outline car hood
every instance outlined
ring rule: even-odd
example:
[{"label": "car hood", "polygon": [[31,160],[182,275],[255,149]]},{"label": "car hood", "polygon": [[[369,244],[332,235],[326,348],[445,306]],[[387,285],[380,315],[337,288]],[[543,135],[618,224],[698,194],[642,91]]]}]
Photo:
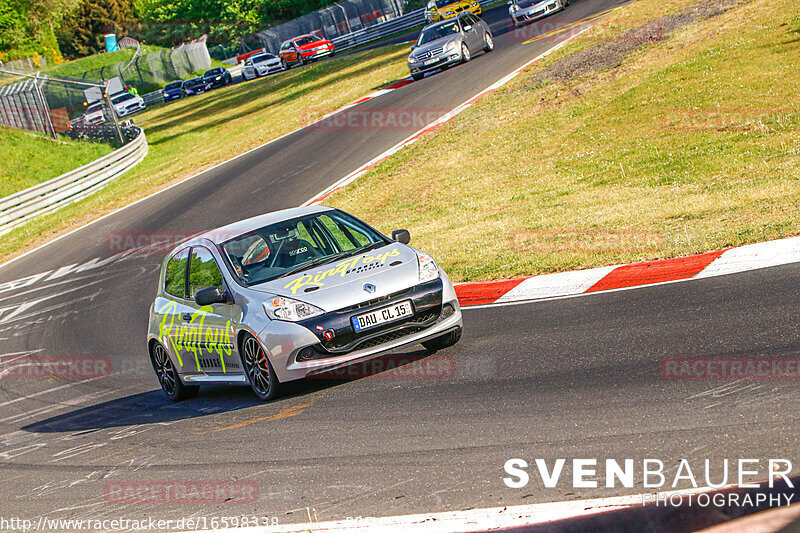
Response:
[{"label": "car hood", "polygon": [[171,95],[180,93],[182,89],[180,88],[176,88],[174,89],[165,89],[162,91],[166,94],[167,94]]},{"label": "car hood", "polygon": [[259,63],[254,63],[254,66],[265,65],[269,65],[282,62],[281,61],[281,59],[276,57],[277,58],[273,58],[258,62]]},{"label": "car hood", "polygon": [[[271,296],[282,296],[297,299],[329,311],[358,304],[362,302],[389,295],[415,285],[419,282],[416,251],[411,247],[398,243],[393,243],[380,248],[335,262],[317,266],[292,276],[280,278],[261,284],[250,286],[249,289]],[[373,292],[368,292],[364,287],[365,282],[374,286]]]},{"label": "car hood", "polygon": [[416,56],[427,51],[434,49],[442,48],[448,44],[452,42],[461,42],[461,34],[453,34],[435,40],[420,46],[414,49],[411,54],[412,55]]},{"label": "car hood", "polygon": [[299,46],[300,50],[307,50],[330,44],[330,40],[320,40],[322,41],[317,41]]}]

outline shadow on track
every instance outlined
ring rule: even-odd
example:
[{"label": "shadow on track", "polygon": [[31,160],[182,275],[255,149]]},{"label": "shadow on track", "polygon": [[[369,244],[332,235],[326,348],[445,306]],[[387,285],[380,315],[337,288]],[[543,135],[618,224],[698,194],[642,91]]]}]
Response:
[{"label": "shadow on track", "polygon": [[434,355],[422,348],[398,353],[391,353],[381,357],[354,363],[336,370],[286,384],[286,395],[275,401],[264,403],[256,399],[248,386],[205,384],[196,399],[175,403],[168,402],[160,389],[144,393],[140,393],[81,408],[24,426],[21,430],[36,433],[84,432],[89,433],[111,428],[155,424],[163,424],[254,407],[281,408],[283,403],[293,398],[301,397],[342,384],[370,377],[381,379],[400,379],[432,372],[451,372],[450,363],[452,359]]}]

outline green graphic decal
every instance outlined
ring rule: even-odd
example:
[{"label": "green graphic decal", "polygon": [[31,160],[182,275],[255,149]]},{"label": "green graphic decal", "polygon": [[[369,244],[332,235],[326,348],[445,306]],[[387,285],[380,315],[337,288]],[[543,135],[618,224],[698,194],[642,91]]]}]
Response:
[{"label": "green graphic decal", "polygon": [[288,283],[284,288],[291,290],[292,294],[296,294],[299,289],[308,285],[314,285],[320,287],[324,286],[323,280],[328,277],[339,275],[343,277],[360,263],[365,265],[377,262],[384,264],[388,258],[400,255],[400,251],[396,248],[392,250],[375,256],[367,255],[354,257],[346,260],[326,270],[322,270],[318,271],[313,274],[306,274]]},{"label": "green graphic decal", "polygon": [[215,330],[210,327],[204,328],[204,322],[207,315],[213,311],[212,306],[204,306],[192,313],[189,323],[176,324],[177,302],[168,302],[157,312],[163,315],[159,328],[159,335],[161,339],[168,338],[178,359],[179,365],[183,367],[183,362],[180,355],[182,350],[189,351],[194,357],[198,371],[201,371],[199,357],[206,351],[210,354],[216,352],[219,357],[223,372],[226,373],[224,355],[231,355],[233,344],[231,338],[231,322],[227,321],[224,330]]}]

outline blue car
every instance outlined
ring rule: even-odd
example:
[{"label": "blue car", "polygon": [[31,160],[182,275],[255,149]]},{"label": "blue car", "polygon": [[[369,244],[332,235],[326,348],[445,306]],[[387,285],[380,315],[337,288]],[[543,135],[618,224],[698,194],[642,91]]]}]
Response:
[{"label": "blue car", "polygon": [[183,81],[175,81],[167,84],[162,91],[164,102],[170,102],[170,101],[183,98],[184,94],[184,85]]}]

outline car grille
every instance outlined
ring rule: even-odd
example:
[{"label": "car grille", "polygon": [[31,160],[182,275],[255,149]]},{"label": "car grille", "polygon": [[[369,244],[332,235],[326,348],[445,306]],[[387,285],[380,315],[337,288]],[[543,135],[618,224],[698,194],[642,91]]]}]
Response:
[{"label": "car grille", "polygon": [[439,56],[443,51],[443,47],[438,47],[440,48],[435,48],[428,51],[422,53],[416,56],[418,60],[424,60],[428,59],[433,56]]}]

